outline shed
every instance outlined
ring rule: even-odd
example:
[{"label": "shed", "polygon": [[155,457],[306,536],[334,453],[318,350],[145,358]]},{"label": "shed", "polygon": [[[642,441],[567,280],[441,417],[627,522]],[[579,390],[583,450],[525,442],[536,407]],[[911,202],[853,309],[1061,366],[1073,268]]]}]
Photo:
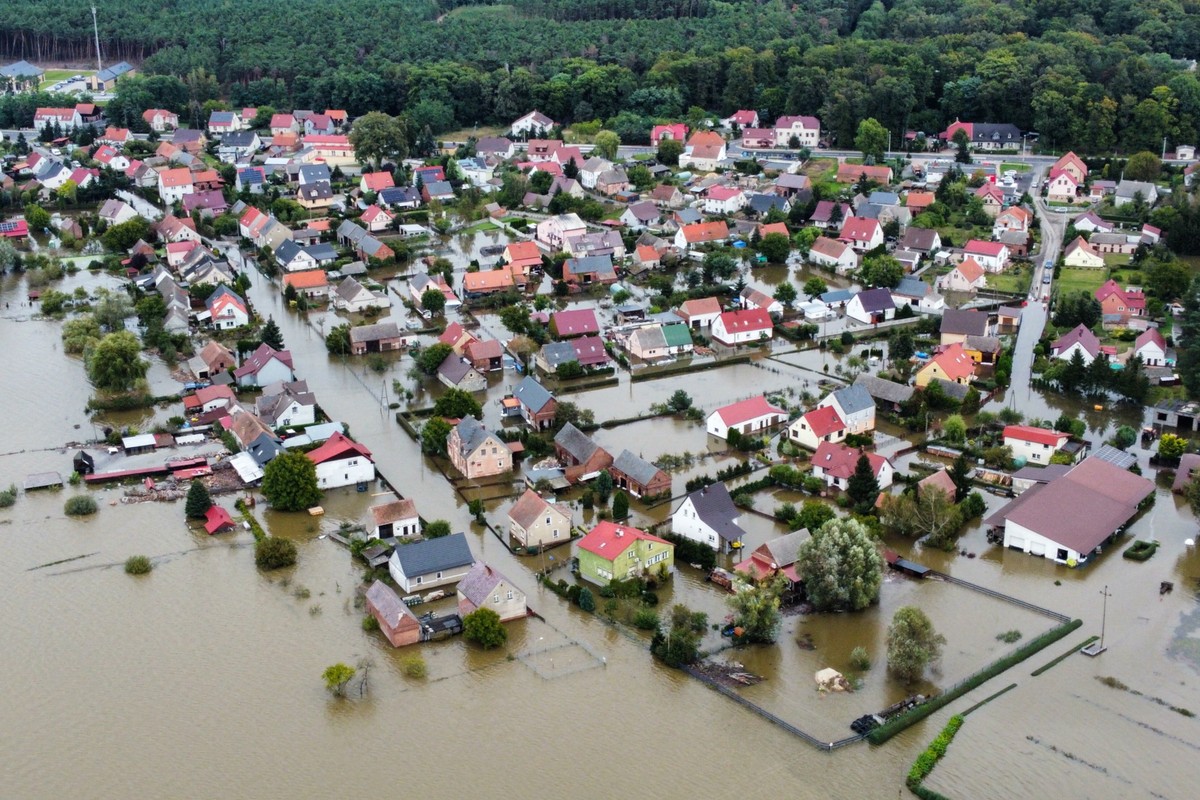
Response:
[{"label": "shed", "polygon": [[205,513],[205,521],[204,525],[206,532],[210,535],[225,531],[230,530],[234,527],[234,522],[228,512],[223,508],[217,505],[213,505]]},{"label": "shed", "polygon": [[80,450],[75,455],[73,461],[73,471],[81,476],[91,474],[95,471],[94,458],[84,450]]},{"label": "shed", "polygon": [[142,434],[136,436],[124,437],[122,440],[122,447],[127,455],[132,455],[153,452],[156,446],[155,434]]},{"label": "shed", "polygon": [[44,472],[42,473],[34,473],[27,476],[24,483],[24,489],[27,491],[55,487],[60,487],[64,484],[61,475],[57,472]]},{"label": "shed", "polygon": [[884,557],[890,568],[904,573],[917,578],[924,578],[931,572],[930,568],[916,563],[902,557],[893,551],[889,550],[885,550]]}]

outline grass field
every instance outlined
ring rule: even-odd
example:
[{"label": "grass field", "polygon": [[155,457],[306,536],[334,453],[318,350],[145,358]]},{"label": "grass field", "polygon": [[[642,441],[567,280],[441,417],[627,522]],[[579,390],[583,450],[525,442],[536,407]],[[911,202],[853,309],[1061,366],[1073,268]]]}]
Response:
[{"label": "grass field", "polygon": [[1063,268],[1060,277],[1055,279],[1054,284],[1060,295],[1071,292],[1084,291],[1092,293],[1106,281],[1106,271],[1102,269],[1087,269]]},{"label": "grass field", "polygon": [[87,79],[96,72],[93,70],[71,70],[59,69],[57,70],[46,70],[43,79],[45,85],[52,85],[64,79],[69,78],[75,75],[82,75]]},{"label": "grass field", "polygon": [[1001,273],[987,275],[986,280],[987,286],[992,289],[998,291],[1017,293],[1024,293],[1028,292],[1030,281],[1030,273],[1028,269],[1020,268],[1014,268]]},{"label": "grass field", "polygon": [[466,128],[442,134],[437,137],[439,141],[450,141],[463,142],[473,136],[477,138],[505,136],[509,135],[509,129],[505,127],[479,126],[481,127]]},{"label": "grass field", "polygon": [[806,162],[800,170],[800,173],[809,177],[812,183],[818,183],[827,180],[831,180],[836,176],[837,168],[837,160],[825,158],[814,158]]},{"label": "grass field", "polygon": [[1101,254],[1106,264],[1110,269],[1126,267],[1130,263],[1131,257],[1129,254],[1114,253]]},{"label": "grass field", "polygon": [[1001,172],[1010,170],[1018,172],[1026,172],[1030,170],[1030,165],[1022,163],[1005,162],[1000,164],[1000,168]]},{"label": "grass field", "polygon": [[473,233],[499,230],[499,226],[489,220],[482,220],[463,230],[463,233],[473,234]]}]

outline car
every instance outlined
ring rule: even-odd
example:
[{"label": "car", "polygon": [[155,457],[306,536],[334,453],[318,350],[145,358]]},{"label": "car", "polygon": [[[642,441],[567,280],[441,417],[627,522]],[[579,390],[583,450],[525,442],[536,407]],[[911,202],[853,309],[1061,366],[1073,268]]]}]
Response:
[{"label": "car", "polygon": [[1042,284],[1050,284],[1052,280],[1052,274],[1048,272],[1043,274]]},{"label": "car", "polygon": [[55,156],[61,156],[62,152],[60,148],[55,147],[50,149],[50,153]]}]

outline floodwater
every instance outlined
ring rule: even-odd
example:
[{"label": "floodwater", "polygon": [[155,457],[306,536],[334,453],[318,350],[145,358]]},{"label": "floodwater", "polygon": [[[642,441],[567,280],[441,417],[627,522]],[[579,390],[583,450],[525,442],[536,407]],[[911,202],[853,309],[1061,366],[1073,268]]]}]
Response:
[{"label": "floodwater", "polygon": [[[908,767],[950,714],[943,711],[878,749],[860,743],[828,755],[809,746],[679,672],[659,667],[645,650],[645,636],[581,613],[533,582],[534,558],[512,556],[493,535],[471,524],[465,504],[394,420],[392,379],[410,387],[407,356],[379,375],[357,360],[330,359],[320,335],[334,320],[322,311],[303,321],[259,278],[249,294],[261,313],[275,315],[298,367],[324,408],[373,450],[380,471],[430,519],[444,518],[468,533],[473,551],[529,591],[531,605],[546,618],[511,624],[506,648],[486,654],[458,639],[422,647],[429,678],[404,678],[399,652],[362,630],[353,594],[361,574],[344,549],[319,534],[365,519],[374,493],[328,492],[325,518],[258,512],[273,533],[296,540],[301,554],[296,568],[266,575],[255,569],[248,532],[208,537],[185,526],[181,504],[115,504],[120,490],[96,491],[100,513],[82,521],[62,516],[65,492],[24,494],[0,515],[0,575],[6,586],[0,666],[13,684],[0,698],[5,797],[117,796],[310,797],[353,794],[574,796],[886,798],[901,790]],[[1074,570],[988,545],[978,524],[960,542],[975,558],[887,542],[922,563],[1086,621],[1084,629],[951,705],[958,712],[1012,682],[1017,688],[972,714],[929,784],[952,798],[1192,797],[1200,722],[1167,706],[1200,712],[1200,554],[1183,546],[1198,528],[1190,512],[1161,485],[1155,506],[1136,521],[1128,538],[1158,538],[1163,547],[1145,564],[1123,560],[1115,547],[1085,569]],[[1011,648],[994,636],[1015,629],[1027,640],[1053,625],[1050,620],[958,586],[889,578],[879,608],[858,615],[788,616],[778,645],[721,652],[767,680],[743,693],[822,740],[849,736],[849,721],[912,692],[947,686]],[[21,277],[0,278],[0,337],[7,353],[0,414],[8,423],[0,453],[0,481],[18,483],[29,472],[70,469],[68,442],[88,438],[87,387],[79,360],[62,354],[56,322],[31,319]],[[813,390],[828,354],[808,351],[788,356],[696,373],[575,393],[569,397],[603,419],[633,417],[683,387],[706,409],[767,389]],[[909,602],[923,606],[948,641],[942,663],[913,688],[896,684],[884,670],[884,635],[893,610]],[[699,425],[661,418],[597,432],[600,442],[647,455],[717,452],[676,476],[676,494],[688,476],[729,463]],[[721,622],[725,595],[683,564],[660,600],[687,603]],[[865,645],[876,663],[854,695],[819,695],[811,676],[824,665],[851,672],[849,650]],[[335,661],[372,662],[366,696],[335,701],[322,689],[321,671]],[[1094,660],[1073,656],[1036,679],[1028,673],[1100,628],[1103,588],[1107,587],[1106,653]],[[751,547],[783,531],[766,517],[746,514]],[[119,564],[136,552],[154,558],[154,573],[134,579]],[[111,422],[145,426],[174,412],[169,409]],[[505,372],[488,393],[489,416],[512,376]],[[669,506],[646,512],[634,503],[635,523],[663,519]],[[761,512],[795,495],[762,493],[755,500]],[[501,525],[507,501],[488,502],[489,519]],[[1096,681],[1111,675],[1141,696]],[[154,385],[171,380],[161,364],[152,375]],[[1175,582],[1173,594],[1157,594],[1163,580]],[[713,632],[705,646],[724,646]]]}]

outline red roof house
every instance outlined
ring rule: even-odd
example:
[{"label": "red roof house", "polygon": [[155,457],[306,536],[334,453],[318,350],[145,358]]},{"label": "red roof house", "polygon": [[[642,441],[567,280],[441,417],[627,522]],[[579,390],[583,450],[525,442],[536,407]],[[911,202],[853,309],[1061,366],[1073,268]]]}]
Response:
[{"label": "red roof house", "polygon": [[205,513],[205,521],[204,525],[206,532],[210,535],[233,529],[235,525],[229,513],[223,508],[214,504]]}]

